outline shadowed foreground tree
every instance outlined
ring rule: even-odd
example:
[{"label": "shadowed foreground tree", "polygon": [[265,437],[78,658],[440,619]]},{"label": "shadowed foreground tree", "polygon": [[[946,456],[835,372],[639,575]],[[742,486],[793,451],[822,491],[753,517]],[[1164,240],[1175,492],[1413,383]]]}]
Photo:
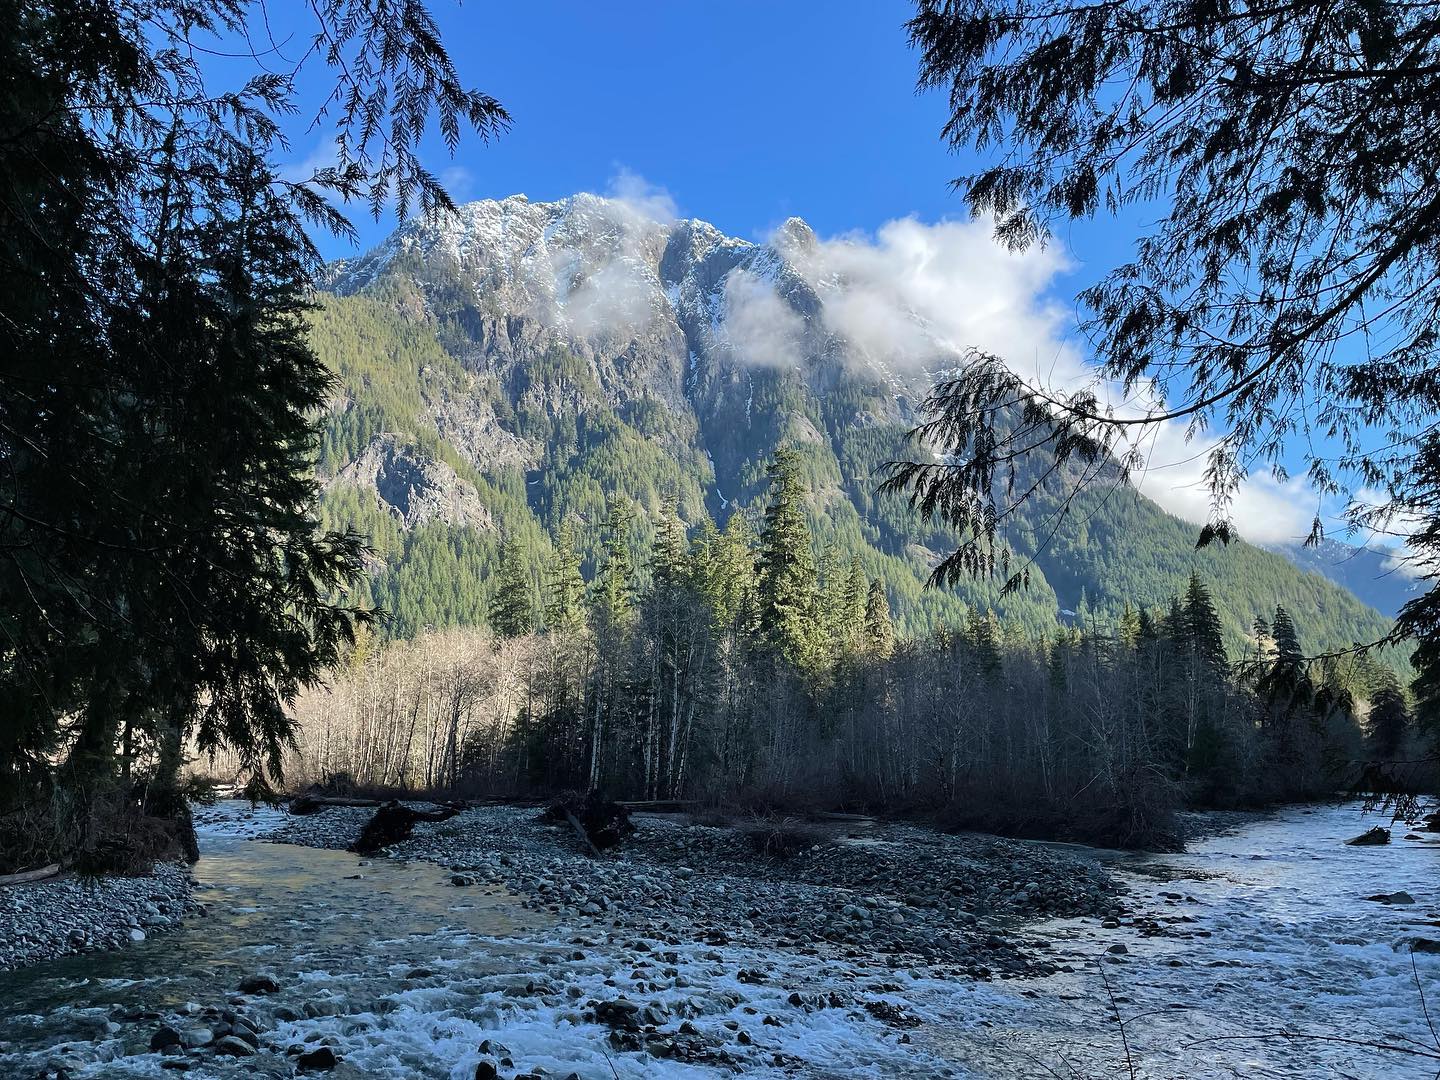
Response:
[{"label": "shadowed foreground tree", "polygon": [[[0,51],[7,72],[0,105],[0,463],[0,867],[58,855],[101,870],[125,844],[127,814],[181,810],[174,788],[184,741],[193,735],[203,751],[227,748],[262,792],[293,732],[285,706],[330,665],[368,614],[344,603],[342,590],[361,568],[358,538],[318,531],[312,473],[318,417],[331,379],[306,342],[306,297],[319,265],[304,222],[348,229],[329,196],[439,211],[450,202],[416,157],[416,144],[432,116],[452,146],[464,123],[487,135],[504,126],[505,114],[493,100],[462,87],[422,5],[380,8],[357,0],[329,0],[313,6],[317,33],[299,59],[278,73],[281,51],[252,43],[250,30],[265,25],[263,6],[233,0],[0,3]],[[287,150],[275,119],[293,110],[296,82],[307,63],[329,71],[337,86],[322,118],[334,121],[338,162],[301,183],[280,179],[276,157]],[[195,56],[237,40],[267,58],[239,88],[211,89]]]},{"label": "shadowed foreground tree", "polygon": [[[1115,481],[1144,464],[1148,439],[1160,423],[1179,424],[1206,446],[1213,519],[1200,531],[1200,544],[1237,535],[1228,510],[1238,484],[1253,467],[1270,467],[1283,478],[1286,454],[1304,455],[1309,481],[1324,495],[1345,497],[1362,487],[1380,497],[1350,503],[1348,520],[1361,529],[1433,536],[1440,523],[1438,471],[1412,467],[1437,458],[1440,368],[1435,362],[1440,292],[1440,100],[1440,5],[1429,3],[1244,3],[1183,0],[1069,4],[1042,0],[921,0],[908,29],[921,55],[920,84],[948,92],[951,112],[943,134],[952,147],[990,154],[989,165],[956,181],[973,213],[994,218],[997,238],[1018,251],[1047,241],[1053,223],[1127,211],[1154,224],[1138,239],[1133,256],[1079,296],[1084,331],[1099,368],[1098,384],[1080,390],[1054,391],[1018,376],[1001,357],[976,354],[926,401],[928,419],[914,434],[946,457],[894,464],[888,482],[924,508],[968,529],[970,541],[935,570],[936,581],[1002,567],[1012,589],[1024,583],[1024,567],[1010,567],[999,530],[1033,488],[1017,478],[1017,463],[1037,452],[1047,463],[1044,481],[1067,487]],[[1440,638],[1440,594],[1433,590],[1405,607],[1391,640]],[[1420,568],[1434,581],[1433,559]]]}]

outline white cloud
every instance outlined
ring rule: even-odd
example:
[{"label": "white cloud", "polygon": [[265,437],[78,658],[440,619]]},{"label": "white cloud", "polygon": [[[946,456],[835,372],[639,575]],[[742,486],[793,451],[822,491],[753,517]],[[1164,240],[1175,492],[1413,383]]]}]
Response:
[{"label": "white cloud", "polygon": [[[659,285],[651,264],[658,263],[658,245],[678,213],[671,194],[622,166],[612,177],[603,200],[589,199],[584,213],[600,217],[600,227],[595,229],[593,217],[586,220],[577,237],[584,247],[555,244],[551,254],[556,296],[572,329],[581,335],[624,334],[645,328],[658,314],[654,302]],[[591,245],[598,243],[603,247],[598,253]]]},{"label": "white cloud", "polygon": [[[909,217],[887,223],[872,235],[857,233],[809,244],[792,240],[783,229],[774,240],[823,298],[825,323],[873,361],[896,371],[934,370],[973,348],[999,356],[1021,377],[1050,390],[1072,390],[1095,385],[1095,371],[1074,343],[1074,310],[1055,300],[1051,287],[1070,264],[1052,247],[1014,253],[995,242],[988,221],[924,223]],[[1149,465],[1132,479],[1145,494],[1181,519],[1203,524],[1211,517],[1210,491],[1204,477],[1211,440],[1187,440],[1184,424],[1172,422],[1145,429],[1141,446]],[[1246,478],[1234,496],[1230,512],[1242,536],[1259,544],[1298,540],[1308,535],[1316,506],[1316,496],[1303,479],[1280,480],[1266,471]],[[1095,386],[1102,400],[1113,401],[1121,414],[1140,415],[1144,399],[1122,401],[1117,387]]]},{"label": "white cloud", "polygon": [[927,224],[908,218],[887,222],[873,237],[858,233],[790,248],[786,253],[823,297],[826,324],[874,360],[903,370],[935,366],[943,356],[977,348],[1003,357],[1019,373],[1052,381],[1056,373],[1068,378],[1080,371],[1080,359],[1063,339],[1067,328],[1064,310],[1045,298],[1046,289],[1067,264],[1053,249],[1034,249],[1017,255],[994,243],[989,225],[980,221]]},{"label": "white cloud", "polygon": [[442,170],[438,177],[439,183],[457,204],[468,200],[474,193],[477,179],[471,169],[461,165],[452,165]]},{"label": "white cloud", "polygon": [[724,283],[725,312],[724,333],[731,346],[734,358],[742,363],[760,366],[790,366],[798,361],[805,330],[805,320],[778,295],[771,283],[753,272],[740,268],[728,274]]},{"label": "white cloud", "polygon": [[[1150,427],[1139,445],[1147,465],[1132,475],[1132,482],[1145,495],[1177,517],[1197,524],[1212,519],[1211,491],[1204,474],[1214,440],[1186,440],[1184,426],[1176,421]],[[1319,504],[1313,490],[1302,477],[1278,478],[1267,471],[1254,473],[1243,480],[1230,505],[1229,514],[1242,540],[1261,545],[1302,543],[1308,536]]]},{"label": "white cloud", "polygon": [[619,166],[610,180],[605,195],[610,199],[645,221],[668,224],[678,219],[679,213],[675,200],[665,188],[651,183],[638,174],[623,166]]}]

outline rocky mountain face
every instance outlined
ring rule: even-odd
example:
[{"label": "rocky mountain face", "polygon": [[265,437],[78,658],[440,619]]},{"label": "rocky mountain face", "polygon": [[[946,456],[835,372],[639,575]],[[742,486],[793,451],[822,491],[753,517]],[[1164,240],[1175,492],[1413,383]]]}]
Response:
[{"label": "rocky mountain face", "polygon": [[[869,313],[805,222],[792,218],[765,244],[729,237],[701,220],[663,220],[628,202],[581,195],[549,204],[518,197],[468,204],[447,220],[409,222],[365,256],[332,265],[315,332],[316,348],[341,377],[322,456],[329,518],[372,532],[385,563],[372,584],[376,600],[396,610],[400,629],[482,613],[487,571],[501,536],[521,536],[539,564],[550,534],[569,516],[593,555],[608,497],[625,494],[648,512],[674,497],[686,522],[723,521],[756,502],[774,448],[794,444],[804,457],[817,544],[885,579],[903,628],[962,618],[967,608],[992,608],[1031,633],[1052,630],[1061,609],[1105,617],[1125,603],[1160,605],[1196,566],[1211,580],[1236,645],[1253,619],[1284,602],[1304,628],[1310,613],[1316,645],[1347,642],[1385,627],[1385,620],[1343,591],[1275,555],[1242,545],[1223,553],[1193,551],[1194,530],[1132,491],[1079,510],[1076,530],[1047,541],[1045,498],[1008,538],[1017,552],[1036,561],[1025,595],[1000,596],[997,581],[979,580],[955,592],[923,589],[930,565],[958,539],[942,524],[920,520],[900,501],[875,496],[877,466],[910,452],[903,439],[933,372],[955,363],[957,353],[912,312],[885,311],[898,333],[863,333]],[[648,542],[643,514],[634,543]],[[444,593],[476,594],[458,605]]]}]

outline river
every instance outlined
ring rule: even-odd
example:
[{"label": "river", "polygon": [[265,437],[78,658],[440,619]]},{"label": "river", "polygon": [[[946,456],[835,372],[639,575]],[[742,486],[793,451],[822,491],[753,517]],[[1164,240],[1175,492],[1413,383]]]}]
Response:
[{"label": "river", "polygon": [[[789,1007],[789,987],[818,992],[856,979],[844,966],[807,956],[682,947],[667,958],[666,1002],[699,1025],[743,1022],[761,1033],[768,1052],[742,1062],[746,1075],[873,1076],[1126,1076],[1165,1077],[1433,1077],[1440,1062],[1335,1040],[1435,1048],[1421,994],[1440,1006],[1440,957],[1395,947],[1408,938],[1440,936],[1439,837],[1405,841],[1402,826],[1388,847],[1346,847],[1343,841],[1370,825],[1351,807],[1295,808],[1246,819],[1176,855],[1128,855],[1079,849],[1125,879],[1135,919],[1105,930],[1093,920],[1052,921],[1028,930],[1073,970],[1042,979],[983,983],[896,972],[886,990],[924,1022],[913,1030],[891,1030],[861,1013]],[[122,952],[69,958],[0,977],[0,1076],[29,1077],[45,1066],[64,1065],[75,1078],[169,1076],[145,1044],[160,1019],[230,1001],[242,976],[275,974],[281,992],[248,1006],[277,1047],[324,1040],[342,1056],[336,1076],[472,1080],[484,1040],[503,1042],[518,1069],[541,1067],[556,1078],[733,1076],[732,1067],[672,1062],[606,1048],[604,1029],[581,1018],[578,1001],[631,985],[635,955],[604,938],[573,940],[567,929],[498,889],[452,887],[443,868],[246,840],[248,817],[239,814],[204,830],[196,876],[208,914]],[[293,1075],[283,1053],[244,1059],[194,1058],[189,1076],[223,1079]],[[732,977],[746,965],[765,964],[773,976],[761,987]],[[1408,892],[1414,904],[1381,904],[1364,896]]]}]

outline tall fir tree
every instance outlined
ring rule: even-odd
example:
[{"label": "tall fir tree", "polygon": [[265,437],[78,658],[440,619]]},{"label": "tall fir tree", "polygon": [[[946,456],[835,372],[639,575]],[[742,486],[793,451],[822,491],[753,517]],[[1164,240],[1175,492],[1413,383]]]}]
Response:
[{"label": "tall fir tree", "polygon": [[1369,744],[1372,756],[1379,761],[1392,761],[1400,755],[1409,733],[1412,721],[1408,705],[1402,692],[1392,676],[1372,696],[1368,721]]},{"label": "tall fir tree", "polygon": [[621,495],[610,500],[604,527],[603,555],[594,590],[594,609],[599,620],[607,626],[623,626],[633,612],[635,585],[635,573],[630,548],[630,537],[634,515],[631,503]]},{"label": "tall fir tree", "polygon": [[494,592],[489,607],[488,615],[491,629],[502,638],[515,638],[531,633],[535,627],[535,614],[530,574],[524,552],[518,540],[512,537],[505,542],[502,548]]},{"label": "tall fir tree", "polygon": [[821,642],[817,609],[816,568],[811,535],[804,509],[805,493],[800,474],[800,459],[795,449],[781,448],[767,470],[770,484],[756,567],[760,633],[797,668],[808,669],[815,665]]},{"label": "tall fir tree", "polygon": [[866,651],[875,656],[888,657],[893,649],[894,633],[888,601],[883,582],[877,577],[869,582],[864,612],[864,639]]},{"label": "tall fir tree", "polygon": [[1188,653],[1215,671],[1222,671],[1228,668],[1221,620],[1208,588],[1197,572],[1192,571],[1179,609],[1181,624],[1180,640]]},{"label": "tall fir tree", "polygon": [[585,586],[573,519],[567,517],[559,529],[553,551],[546,569],[545,588],[545,623],[547,631],[563,633],[572,631],[584,621]]}]

